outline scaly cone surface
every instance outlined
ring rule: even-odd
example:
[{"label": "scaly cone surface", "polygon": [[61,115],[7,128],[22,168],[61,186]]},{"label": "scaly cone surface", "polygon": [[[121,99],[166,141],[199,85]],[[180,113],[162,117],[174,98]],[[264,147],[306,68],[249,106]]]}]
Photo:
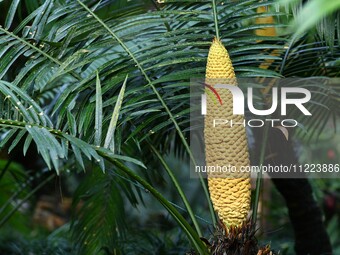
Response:
[{"label": "scaly cone surface", "polygon": [[[218,119],[233,120],[234,123],[243,123],[244,117],[241,115],[233,115],[233,103],[232,94],[227,89],[215,88],[222,100],[222,106],[218,101],[207,96],[207,113],[205,117],[204,131],[205,143],[206,164],[208,168],[211,167],[235,166],[238,171],[241,166],[249,166],[249,160],[248,147],[245,127],[241,124],[237,124],[230,127],[230,125],[221,125],[213,126],[213,120]],[[235,226],[241,226],[246,219],[250,208],[251,193],[250,186],[250,177],[248,173],[224,173],[215,172],[213,173],[208,173],[208,183],[210,195],[214,208],[220,219],[226,227]],[[208,60],[206,70],[206,84],[213,87],[217,84],[231,84],[237,86],[235,73],[227,51],[219,40],[214,39],[209,51]]]}]

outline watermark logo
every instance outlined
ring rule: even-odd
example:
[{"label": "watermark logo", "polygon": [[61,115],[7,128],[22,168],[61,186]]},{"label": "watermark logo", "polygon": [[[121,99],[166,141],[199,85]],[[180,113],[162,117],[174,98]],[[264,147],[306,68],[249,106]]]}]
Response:
[{"label": "watermark logo", "polygon": [[[247,105],[249,110],[253,115],[260,116],[268,116],[277,111],[279,106],[280,113],[279,111],[280,116],[287,116],[287,105],[294,105],[303,115],[308,116],[312,115],[310,111],[303,105],[307,103],[311,100],[311,92],[305,88],[293,87],[283,87],[279,89],[276,87],[271,88],[270,102],[271,106],[267,106],[267,109],[257,109],[254,105],[254,95],[252,87],[247,87]],[[232,103],[230,102],[224,102],[218,92],[221,89],[226,89],[232,94],[233,115],[245,115],[245,96],[242,90],[238,86],[226,84],[216,84],[214,87],[208,84],[204,84],[205,88],[205,93],[201,95],[201,115],[207,115],[207,96],[209,96],[215,100],[221,106],[225,103]],[[235,125],[240,125],[252,127],[263,127],[266,122],[271,124],[272,127],[279,125],[285,127],[294,127],[298,125],[298,122],[294,119],[254,119],[244,120],[241,122],[237,122],[232,119],[215,118],[213,121],[213,127],[224,125],[230,125],[231,127]]]},{"label": "watermark logo", "polygon": [[[304,115],[310,116],[312,115],[306,108],[303,104],[307,103],[311,98],[311,94],[309,90],[302,88],[283,87],[281,90],[281,115],[287,115],[287,105],[291,104],[296,106]],[[222,100],[215,88],[226,89],[230,91],[232,95],[233,99],[233,115],[244,115],[244,95],[241,89],[234,85],[218,84],[213,87],[206,84],[207,87],[214,92],[222,106]],[[253,101],[253,88],[247,88],[247,104],[250,111],[252,114],[262,116],[273,114],[276,110],[278,105],[278,88],[272,88],[272,104],[270,108],[265,110],[261,110],[255,109]],[[201,110],[203,115],[207,115],[207,97],[206,93],[201,96],[202,106]],[[291,93],[304,95],[304,98],[288,98],[288,94],[293,94]]]}]

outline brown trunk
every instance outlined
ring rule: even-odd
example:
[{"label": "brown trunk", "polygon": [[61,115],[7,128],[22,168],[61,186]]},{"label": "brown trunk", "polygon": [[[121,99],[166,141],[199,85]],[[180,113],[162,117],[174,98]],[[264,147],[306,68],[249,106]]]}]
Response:
[{"label": "brown trunk", "polygon": [[[291,179],[273,178],[272,181],[285,200],[288,208],[290,220],[292,224],[295,236],[295,250],[297,255],[321,255],[332,254],[332,250],[328,235],[325,229],[322,218],[322,213],[313,196],[313,191],[308,179],[304,178],[296,179]],[[266,155],[272,155],[265,160],[265,164],[278,165],[283,165],[298,164],[297,158],[294,152],[292,143],[286,139],[279,129],[271,128],[269,132]],[[263,141],[261,131],[257,131],[255,135],[256,139],[257,148],[260,148]]]}]

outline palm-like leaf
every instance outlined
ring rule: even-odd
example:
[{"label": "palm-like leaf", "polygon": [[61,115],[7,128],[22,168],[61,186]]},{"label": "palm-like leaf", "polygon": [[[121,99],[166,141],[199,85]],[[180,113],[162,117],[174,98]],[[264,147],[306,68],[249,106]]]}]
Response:
[{"label": "palm-like leaf", "polygon": [[[12,65],[6,59],[11,59],[11,53],[23,50],[17,57],[23,55],[27,59],[26,65],[18,74],[13,82],[23,88],[38,94],[63,85],[64,89],[54,106],[53,113],[58,113],[58,127],[65,127],[69,105],[76,103],[76,112],[75,117],[78,131],[82,136],[95,122],[86,119],[94,113],[94,107],[80,102],[95,102],[95,76],[97,69],[102,80],[104,116],[108,116],[116,99],[117,88],[122,82],[126,74],[130,74],[132,86],[128,86],[122,110],[123,122],[127,121],[140,127],[141,122],[148,123],[139,133],[142,139],[145,135],[150,135],[149,131],[167,130],[171,129],[173,121],[165,121],[168,117],[159,101],[150,88],[144,78],[150,79],[177,122],[179,122],[187,117],[188,112],[183,111],[187,106],[186,100],[190,78],[203,75],[207,48],[211,41],[213,25],[210,2],[198,4],[189,1],[181,4],[167,5],[160,11],[114,19],[108,19],[104,22],[126,46],[129,52],[125,52],[103,27],[77,3],[68,4],[67,8],[61,5],[51,13],[46,13],[43,8],[38,9],[44,16],[38,15],[33,22],[37,26],[30,28],[29,32],[19,39],[13,34],[4,30],[3,43],[14,42],[6,48],[3,64],[8,68]],[[221,18],[221,33],[228,46],[239,76],[274,75],[256,68],[261,61],[262,50],[269,45],[257,45],[255,41],[260,38],[253,35],[253,30],[264,25],[246,26],[245,19],[239,16],[245,13],[253,13],[253,17],[249,14],[249,20],[254,19],[254,9],[261,4],[248,3],[250,1],[241,1],[238,5],[228,4],[220,8]],[[50,33],[32,33],[36,31],[44,31],[44,27],[49,27]],[[258,63],[248,61],[255,56],[252,54],[257,54]],[[270,48],[283,48],[272,44]],[[41,42],[34,46],[34,40]],[[184,102],[178,107],[179,100]],[[70,122],[67,129],[73,127]],[[73,19],[76,14],[80,19]],[[48,8],[47,0],[44,6]],[[141,112],[140,109],[149,109]]]},{"label": "palm-like leaf", "polygon": [[[120,162],[125,161],[142,166],[144,165],[137,160],[124,156],[118,155],[114,155],[110,150],[89,144],[78,138],[58,130],[52,128],[48,126],[51,122],[47,116],[43,114],[39,114],[41,109],[25,92],[7,82],[0,81],[0,90],[9,100],[8,104],[15,105],[14,108],[20,116],[20,120],[0,119],[0,126],[5,127],[10,127],[11,131],[7,134],[2,142],[4,144],[10,141],[10,138],[16,134],[17,129],[21,129],[28,133],[26,140],[30,141],[34,140],[37,145],[40,153],[49,167],[51,167],[50,161],[58,172],[59,166],[59,159],[67,158],[70,144],[76,159],[83,166],[83,157],[92,158],[104,169],[104,158],[117,168],[121,170],[133,180],[137,181],[155,196],[178,222],[188,236],[190,240],[195,247],[197,251],[205,253],[205,248],[200,240],[198,236],[185,220],[178,212],[161,194],[142,178],[136,174],[130,169]],[[79,237],[82,242],[87,240],[89,236],[96,234],[96,228],[89,227],[90,231]],[[96,247],[100,245],[96,242],[91,242],[92,247]],[[94,250],[89,247],[85,252],[90,252]],[[108,196],[114,200],[117,196]],[[96,220],[90,223],[96,225]],[[106,247],[103,243],[99,247]],[[90,202],[89,209],[93,208]],[[15,90],[12,93],[9,88]],[[93,201],[92,195],[89,200]],[[40,115],[41,122],[38,120]],[[113,240],[111,238],[105,240]],[[27,104],[30,107],[26,108]],[[100,207],[103,204],[99,203]],[[111,208],[117,208],[114,206]]]}]

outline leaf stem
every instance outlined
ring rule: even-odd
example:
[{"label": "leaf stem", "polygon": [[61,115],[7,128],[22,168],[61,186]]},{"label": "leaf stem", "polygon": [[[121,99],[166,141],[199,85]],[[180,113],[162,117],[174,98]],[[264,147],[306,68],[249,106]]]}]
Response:
[{"label": "leaf stem", "polygon": [[218,23],[218,14],[217,9],[216,0],[212,0],[212,4],[213,14],[215,27],[216,39],[219,40],[220,40],[220,37]]},{"label": "leaf stem", "polygon": [[10,165],[12,162],[12,160],[10,159],[8,159],[5,166],[4,167],[1,171],[0,176],[0,182],[1,180],[8,169]]},{"label": "leaf stem", "polygon": [[[0,31],[1,31],[10,36],[14,38],[22,43],[27,46],[33,49],[37,52],[38,52],[45,57],[51,61],[59,66],[62,66],[62,62],[54,58],[39,48],[37,47],[25,40],[11,32],[5,29],[0,26]],[[78,80],[81,80],[81,77],[76,73],[72,71],[71,70],[71,75]]]},{"label": "leaf stem", "polygon": [[18,209],[23,204],[37,191],[45,185],[51,180],[55,177],[55,174],[53,174],[47,178],[38,185],[30,192],[21,200],[20,201],[8,214],[1,219],[0,224],[0,229],[8,220]]},{"label": "leaf stem", "polygon": [[[262,167],[261,167],[259,173],[257,175],[256,185],[255,194],[255,198],[253,206],[253,210],[252,221],[254,228],[257,219],[257,215],[259,200],[261,187],[262,185],[262,180],[263,176],[262,171]],[[260,154],[260,158],[259,162],[260,166],[264,163],[267,140],[268,140],[269,125],[266,125],[264,129],[264,137],[262,145]]]},{"label": "leaf stem", "polygon": [[199,236],[202,236],[202,234],[198,223],[196,219],[192,209],[189,203],[185,194],[173,172],[165,161],[164,159],[152,144],[149,143],[150,146],[152,150],[156,155],[165,169],[172,181],[184,204],[189,214],[192,221]]}]

